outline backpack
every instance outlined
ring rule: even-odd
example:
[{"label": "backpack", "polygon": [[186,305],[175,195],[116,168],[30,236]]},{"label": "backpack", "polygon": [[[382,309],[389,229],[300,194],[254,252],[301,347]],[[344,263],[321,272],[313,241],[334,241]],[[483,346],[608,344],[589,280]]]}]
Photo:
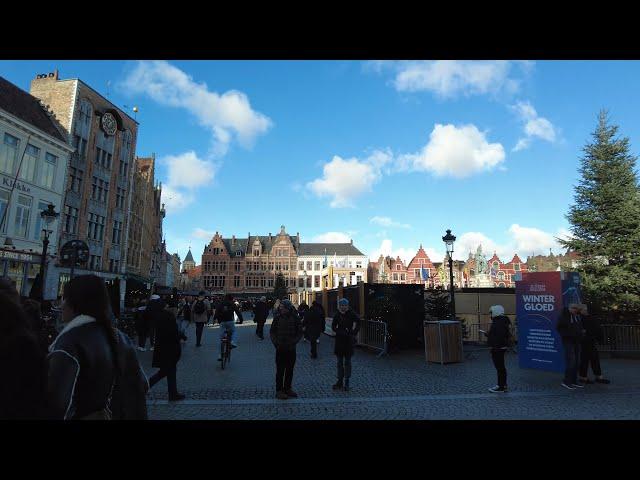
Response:
[{"label": "backpack", "polygon": [[198,300],[194,306],[193,310],[194,312],[195,313],[199,315],[203,314],[206,310],[206,308],[204,302],[200,300]]}]

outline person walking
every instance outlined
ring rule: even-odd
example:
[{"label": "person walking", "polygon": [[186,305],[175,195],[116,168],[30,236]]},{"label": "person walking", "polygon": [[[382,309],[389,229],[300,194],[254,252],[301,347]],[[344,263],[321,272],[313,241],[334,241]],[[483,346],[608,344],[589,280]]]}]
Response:
[{"label": "person walking", "polygon": [[[235,348],[238,346],[236,342],[236,333],[234,317],[236,314],[239,319],[239,323],[242,323],[243,318],[242,314],[233,298],[233,294],[227,294],[224,300],[219,304],[214,316],[214,322],[220,323],[220,345],[225,334],[229,336],[231,348]],[[220,351],[217,361],[222,361],[222,351]]]},{"label": "person walking", "polygon": [[84,419],[91,420],[116,419],[146,419],[146,402],[145,397],[148,385],[139,363],[132,343],[125,334],[114,328],[109,317],[110,301],[104,281],[96,275],[81,275],[67,282],[64,287],[62,316],[65,326],[49,348],[47,386],[48,416],[53,419]]},{"label": "person walking", "polygon": [[135,311],[135,323],[136,331],[138,338],[138,345],[137,349],[140,351],[146,351],[146,340],[149,333],[149,323],[144,313],[146,309],[146,302],[144,299]]},{"label": "person walking", "polygon": [[46,418],[45,412],[46,372],[45,355],[35,334],[32,330],[27,316],[19,302],[19,295],[12,285],[8,282],[6,291],[0,287],[0,338],[0,412],[0,420],[37,420]]},{"label": "person walking", "polygon": [[268,306],[266,302],[266,297],[263,296],[255,305],[253,309],[254,315],[254,320],[256,324],[256,334],[260,340],[264,340],[264,326],[268,317],[269,313]]},{"label": "person walking", "polygon": [[196,347],[200,347],[201,345],[202,334],[204,327],[208,322],[208,318],[211,307],[209,301],[204,298],[204,291],[200,291],[197,299],[193,303],[191,310],[191,316],[196,326]]},{"label": "person walking", "polygon": [[191,298],[188,296],[183,299],[181,304],[179,313],[180,323],[180,329],[185,335],[189,328],[191,323]]},{"label": "person walking", "polygon": [[303,335],[302,323],[292,303],[288,300],[283,300],[279,304],[270,329],[270,338],[276,349],[276,398],[283,400],[290,398],[295,398],[299,396],[292,388],[293,373],[296,360],[296,346]]},{"label": "person walking", "polygon": [[349,384],[352,369],[351,360],[356,342],[356,337],[360,327],[360,320],[357,314],[350,308],[348,299],[342,297],[338,302],[338,312],[334,315],[332,323],[332,329],[335,334],[335,345],[334,352],[337,358],[337,383],[331,387],[335,390],[343,390],[348,391],[350,387]]},{"label": "person walking", "polygon": [[565,362],[565,372],[564,379],[561,385],[570,390],[574,390],[577,388],[584,388],[584,385],[577,383],[578,366],[580,361],[581,342],[585,335],[585,331],[582,322],[582,318],[580,314],[580,309],[578,304],[570,304],[568,308],[564,308],[557,324],[557,330],[561,337],[564,350]]},{"label": "person walking", "polygon": [[318,340],[322,332],[324,332],[325,324],[324,310],[318,301],[313,301],[311,307],[304,313],[304,317],[302,321],[305,336],[310,343],[311,349],[311,358],[316,359],[317,357]]},{"label": "person walking", "polygon": [[488,389],[493,393],[505,393],[508,391],[507,382],[507,372],[505,364],[505,354],[510,344],[511,339],[510,320],[504,313],[504,307],[501,305],[495,305],[490,307],[490,316],[492,322],[488,333],[485,332],[488,338],[488,344],[490,349],[492,360],[497,372],[497,385]]},{"label": "person walking", "polygon": [[147,312],[154,317],[156,329],[156,340],[152,363],[152,367],[160,369],[153,376],[149,378],[149,386],[151,388],[162,379],[166,377],[168,387],[169,401],[176,401],[183,400],[185,396],[178,393],[177,386],[177,364],[181,355],[180,335],[176,320],[170,310],[165,308],[165,303],[158,296],[154,295],[147,308]]},{"label": "person walking", "polygon": [[[581,349],[579,373],[579,384],[593,384],[594,382],[604,384],[610,384],[611,382],[603,376],[597,347],[597,343],[603,343],[604,337],[601,325],[593,316],[589,315],[587,310],[586,305],[580,304],[580,312],[585,332],[585,335],[581,342]],[[594,381],[589,380],[588,375],[588,370],[590,364],[595,377]]]}]

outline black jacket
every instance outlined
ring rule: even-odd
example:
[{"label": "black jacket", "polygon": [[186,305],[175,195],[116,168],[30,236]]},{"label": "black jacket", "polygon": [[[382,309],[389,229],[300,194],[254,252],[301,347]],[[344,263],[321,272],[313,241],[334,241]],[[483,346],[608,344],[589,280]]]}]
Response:
[{"label": "black jacket", "polygon": [[236,303],[226,300],[224,300],[216,309],[214,317],[214,321],[217,321],[219,323],[231,321],[234,321],[234,311],[237,315],[239,320],[243,322],[243,317],[241,312],[239,308],[234,304]]},{"label": "black jacket", "polygon": [[45,355],[35,335],[31,332],[25,330],[8,334],[0,334],[0,388],[0,420],[20,420],[41,419],[45,418],[46,368]]},{"label": "black jacket", "polygon": [[504,315],[500,315],[493,318],[488,334],[488,345],[493,349],[504,349],[508,347],[511,339],[511,333],[510,329],[511,323],[510,319]]},{"label": "black jacket", "polygon": [[325,331],[325,320],[324,311],[320,305],[313,305],[310,309],[306,311],[303,321],[303,326],[305,329],[305,337],[314,341]]},{"label": "black jacket", "polygon": [[350,308],[344,315],[339,311],[337,311],[333,318],[332,325],[332,330],[336,333],[334,353],[337,355],[352,355],[354,350],[354,346],[356,342],[356,337],[360,328],[360,320],[358,315]]},{"label": "black jacket", "polygon": [[600,324],[597,319],[590,315],[581,316],[583,327],[586,332],[583,338],[583,342],[597,342],[603,345],[604,341],[604,335],[603,330]]},{"label": "black jacket", "polygon": [[185,302],[182,307],[181,312],[182,316],[185,321],[191,321],[191,306],[189,302]]},{"label": "black jacket", "polygon": [[108,398],[112,393],[111,408],[114,419],[146,419],[145,393],[149,386],[138,362],[134,347],[129,339],[122,332],[118,332],[118,341],[114,352],[109,341],[107,332],[90,317],[80,316],[73,320],[77,326],[62,332],[50,347],[50,352],[47,358],[48,364],[47,395],[49,416],[53,419],[79,419],[103,409],[108,405]]},{"label": "black jacket", "polygon": [[269,312],[268,306],[267,306],[266,302],[258,301],[253,309],[254,315],[254,321],[257,323],[265,323],[267,319]]},{"label": "black jacket", "polygon": [[164,308],[164,303],[160,300],[151,301],[147,309],[148,314],[152,318],[155,328],[155,340],[152,366],[158,368],[171,368],[175,366],[179,360],[181,355],[181,350],[180,339],[182,336],[179,332],[175,316],[170,312]]},{"label": "black jacket", "polygon": [[562,338],[563,342],[575,343],[580,342],[584,335],[584,329],[581,315],[572,316],[568,309],[564,308],[557,324],[557,330]]},{"label": "black jacket", "polygon": [[295,310],[290,310],[285,315],[281,315],[278,311],[275,315],[270,330],[270,337],[276,349],[295,350],[297,344],[301,339],[303,335],[302,323]]}]

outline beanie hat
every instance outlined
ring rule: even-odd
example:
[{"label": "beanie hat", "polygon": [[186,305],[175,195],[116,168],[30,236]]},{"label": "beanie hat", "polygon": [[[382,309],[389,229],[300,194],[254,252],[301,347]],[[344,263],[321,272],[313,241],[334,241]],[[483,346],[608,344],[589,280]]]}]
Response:
[{"label": "beanie hat", "polygon": [[151,295],[150,300],[156,300],[160,299],[160,296],[156,294],[152,294],[154,295]]},{"label": "beanie hat", "polygon": [[349,302],[348,299],[344,298],[341,298],[338,302],[338,306],[349,306]]},{"label": "beanie hat", "polygon": [[494,305],[490,307],[490,314],[492,318],[502,315],[504,315],[504,307],[501,305]]}]

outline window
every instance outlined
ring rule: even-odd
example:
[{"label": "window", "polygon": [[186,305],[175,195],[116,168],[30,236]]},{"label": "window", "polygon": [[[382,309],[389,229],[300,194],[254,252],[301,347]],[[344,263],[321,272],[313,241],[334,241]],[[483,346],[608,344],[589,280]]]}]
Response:
[{"label": "window", "polygon": [[236,257],[240,257],[242,254],[242,252],[241,251],[237,251],[236,253]]},{"label": "window", "polygon": [[493,267],[494,269],[498,269],[499,265],[500,264],[496,261],[493,262]]},{"label": "window", "polygon": [[274,285],[274,280],[273,278],[269,278],[268,281],[268,287],[272,288]]},{"label": "window", "polygon": [[130,158],[132,149],[132,134],[129,130],[125,130],[122,136],[122,143],[120,151],[119,174],[125,179],[127,175],[128,166],[128,162]]},{"label": "window", "polygon": [[76,234],[77,232],[78,209],[67,205],[66,204],[65,209],[64,232],[70,234]]},{"label": "window", "polygon": [[69,189],[77,193],[80,193],[82,187],[82,183],[83,171],[73,167],[69,167],[70,174],[70,178],[69,183],[70,185]]},{"label": "window", "polygon": [[125,179],[126,179],[128,170],[128,162],[124,161],[121,160],[119,167],[119,175]]},{"label": "window", "polygon": [[274,269],[274,262],[269,262],[268,265],[268,269],[269,271],[273,271]]},{"label": "window", "polygon": [[250,277],[246,277],[245,280],[245,287],[250,287],[251,283],[251,279]]},{"label": "window", "polygon": [[311,284],[312,278],[308,276],[306,279],[306,286],[307,288],[311,288]]},{"label": "window", "polygon": [[113,224],[112,243],[117,245],[120,244],[121,239],[122,227],[122,222],[119,222],[114,220]]},{"label": "window", "polygon": [[234,276],[234,282],[233,286],[237,288],[241,286],[241,281],[240,276]]},{"label": "window", "polygon": [[357,283],[358,283],[362,282],[362,276],[358,275],[357,277],[356,275],[356,279]]},{"label": "window", "polygon": [[119,270],[119,260],[110,259],[109,264],[109,271],[112,272],[118,272]]},{"label": "window", "polygon": [[8,220],[8,213],[5,213],[7,208],[9,197],[9,192],[4,190],[0,190],[0,221],[4,222],[0,226],[2,232],[6,232],[6,227]]},{"label": "window", "polygon": [[92,270],[100,270],[102,267],[102,260],[101,256],[91,255],[90,258],[89,265],[89,269]]},{"label": "window", "polygon": [[303,269],[304,271],[304,265],[305,265],[303,261],[299,262],[299,267],[298,269],[302,271]]},{"label": "window", "polygon": [[288,263],[284,263],[283,265],[283,269],[286,271],[290,270],[289,269],[289,265]]},{"label": "window", "polygon": [[253,256],[260,256],[260,250],[258,249],[254,249],[253,252]]},{"label": "window", "polygon": [[518,263],[514,263],[513,266],[515,271],[520,271],[520,264]]},{"label": "window", "polygon": [[298,286],[299,288],[303,288],[304,286],[304,278],[300,277],[298,279]]},{"label": "window", "polygon": [[124,202],[125,190],[118,187],[117,186],[116,195],[116,208],[124,209]]},{"label": "window", "polygon": [[237,273],[238,272],[241,270],[241,263],[236,261],[235,263],[234,261],[234,269]]},{"label": "window", "polygon": [[282,268],[282,267],[280,262],[276,262],[275,265],[275,269],[276,271],[280,271]]},{"label": "window", "polygon": [[356,261],[356,268],[362,268],[362,261]]},{"label": "window", "polygon": [[43,220],[39,213],[48,208],[49,202],[39,201],[38,206],[38,210],[36,213],[36,226],[33,233],[33,238],[36,240],[40,240],[42,235],[43,223],[42,225]]},{"label": "window", "polygon": [[0,171],[10,174],[13,174],[17,163],[19,139],[5,132],[2,148],[0,151]]},{"label": "window", "polygon": [[266,281],[265,277],[261,277],[260,280],[260,286],[264,288],[265,286],[266,288]]},{"label": "window", "polygon": [[32,200],[30,197],[19,195],[18,198],[14,227],[16,235],[22,237],[27,237],[28,235],[29,219]]},{"label": "window", "polygon": [[398,275],[397,273],[393,273],[393,280],[396,281],[398,280]]},{"label": "window", "polygon": [[77,135],[74,134],[73,145],[76,149],[78,156],[80,162],[84,162],[86,158],[87,146],[87,140]]},{"label": "window", "polygon": [[33,183],[35,181],[36,167],[40,151],[40,149],[28,143],[20,169],[19,178]]},{"label": "window", "polygon": [[55,173],[57,162],[57,157],[47,152],[45,155],[45,160],[42,171],[41,176],[41,182],[44,187],[49,188],[53,188],[53,185],[55,177]]},{"label": "window", "polygon": [[267,269],[267,262],[261,262],[261,269],[262,271],[266,271]]},{"label": "window", "polygon": [[406,279],[405,274],[401,274],[400,276],[400,280],[403,281],[407,280]]},{"label": "window", "polygon": [[89,213],[88,226],[88,238],[94,240],[98,241],[102,241],[104,232],[105,217],[93,213]]},{"label": "window", "polygon": [[397,270],[400,270],[401,268],[400,264],[399,266],[398,264],[396,267]]},{"label": "window", "polygon": [[498,274],[498,279],[502,280],[504,279],[504,275],[505,275],[503,271],[499,271]]},{"label": "window", "polygon": [[313,276],[314,282],[314,287],[318,288],[319,286],[320,288],[320,276]]},{"label": "window", "polygon": [[317,271],[321,270],[320,263],[320,261],[315,261],[314,264],[314,270]]}]

